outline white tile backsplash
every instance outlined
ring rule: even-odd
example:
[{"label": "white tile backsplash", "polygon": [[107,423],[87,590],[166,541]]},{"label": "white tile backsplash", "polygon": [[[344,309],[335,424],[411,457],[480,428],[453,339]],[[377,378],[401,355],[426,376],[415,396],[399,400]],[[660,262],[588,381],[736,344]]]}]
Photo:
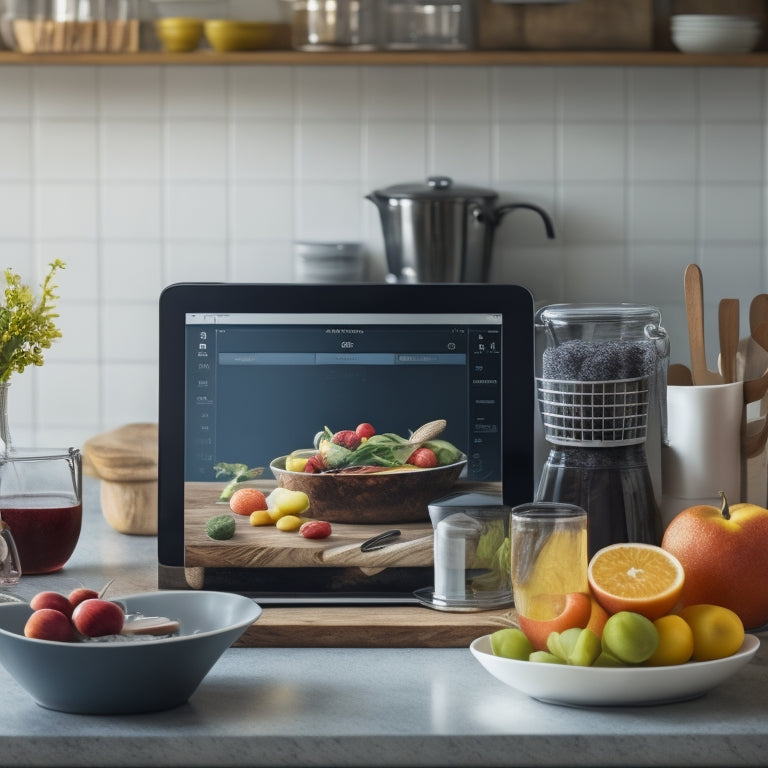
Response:
[{"label": "white tile backsplash", "polygon": [[[501,202],[533,202],[547,209],[554,222],[558,239],[547,241],[540,217],[522,209],[506,215],[496,228],[493,280],[525,284],[539,301],[636,301],[658,305],[672,340],[672,359],[688,362],[682,283],[685,264],[698,262],[704,271],[708,351],[717,354],[716,303],[724,295],[740,297],[744,330],[750,297],[768,288],[767,241],[768,119],[766,74],[762,68],[318,66],[93,67],[38,66],[4,67],[0,84],[0,241],[6,264],[37,285],[54,257],[69,263],[59,280],[62,338],[47,354],[46,365],[17,376],[11,394],[12,425],[19,443],[76,444],[93,434],[127,422],[157,419],[157,297],[166,284],[188,280],[286,282],[294,279],[294,240],[362,240],[369,254],[369,279],[382,280],[386,272],[378,212],[364,195],[391,184],[423,181],[428,174],[451,174],[457,182],[495,189]],[[242,4],[233,2],[227,12],[242,14]]]}]

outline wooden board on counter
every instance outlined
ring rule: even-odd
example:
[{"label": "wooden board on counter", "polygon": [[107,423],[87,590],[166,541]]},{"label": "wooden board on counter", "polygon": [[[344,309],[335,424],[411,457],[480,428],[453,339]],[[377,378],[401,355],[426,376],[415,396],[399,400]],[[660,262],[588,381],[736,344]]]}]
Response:
[{"label": "wooden board on counter", "polygon": [[475,638],[512,624],[515,619],[514,608],[468,613],[450,613],[419,606],[334,607],[318,606],[314,607],[265,607],[260,619],[250,626],[235,645],[241,647],[389,647],[397,648],[414,647],[467,647]]}]

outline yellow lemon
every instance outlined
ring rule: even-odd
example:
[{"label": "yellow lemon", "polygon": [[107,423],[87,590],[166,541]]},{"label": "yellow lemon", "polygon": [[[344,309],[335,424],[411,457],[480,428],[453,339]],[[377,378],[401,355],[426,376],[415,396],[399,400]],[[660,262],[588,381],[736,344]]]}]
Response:
[{"label": "yellow lemon", "polygon": [[308,460],[308,457],[289,455],[286,459],[286,470],[298,472],[303,472]]},{"label": "yellow lemon", "polygon": [[658,632],[659,640],[656,650],[645,663],[650,666],[663,666],[683,664],[691,659],[694,647],[693,632],[685,620],[679,615],[670,614],[661,617],[653,622]]},{"label": "yellow lemon", "polygon": [[697,661],[710,660],[727,657],[738,651],[744,640],[745,633],[743,623],[737,614],[729,609],[718,605],[704,604],[689,605],[680,611],[680,616],[690,625],[693,635],[693,659]]}]

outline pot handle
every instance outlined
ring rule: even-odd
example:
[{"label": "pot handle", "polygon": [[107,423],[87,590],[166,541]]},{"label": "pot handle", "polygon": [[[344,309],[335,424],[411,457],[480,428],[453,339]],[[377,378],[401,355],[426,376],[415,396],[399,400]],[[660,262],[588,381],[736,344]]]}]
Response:
[{"label": "pot handle", "polygon": [[[543,220],[547,236],[550,240],[555,238],[555,233],[553,225],[549,215],[544,209],[536,205],[528,203],[515,203],[500,206],[493,211],[493,215],[494,219],[493,223],[496,227],[505,214],[517,209],[529,209],[539,214]],[[483,214],[481,213],[478,215],[482,218]]]}]

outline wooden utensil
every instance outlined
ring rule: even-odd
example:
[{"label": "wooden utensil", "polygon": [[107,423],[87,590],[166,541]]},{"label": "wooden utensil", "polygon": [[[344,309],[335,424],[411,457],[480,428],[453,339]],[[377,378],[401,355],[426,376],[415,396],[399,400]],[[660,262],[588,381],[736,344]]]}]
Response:
[{"label": "wooden utensil", "polygon": [[703,280],[700,268],[695,264],[689,264],[685,270],[684,279],[685,302],[688,326],[692,376],[694,385],[721,384],[723,380],[719,374],[708,370],[706,366],[703,303]]},{"label": "wooden utensil", "polygon": [[[768,418],[766,418],[761,429],[757,432],[748,435],[745,427],[742,437],[742,457],[746,459],[755,457],[762,452],[768,439]],[[745,404],[761,401],[768,391],[768,369],[760,378],[744,381],[744,400]],[[752,338],[764,349],[768,349],[768,320],[762,320],[756,324],[752,330]],[[749,313],[752,318],[752,306]]]},{"label": "wooden utensil", "polygon": [[752,300],[750,306],[749,314],[750,332],[753,332],[761,322],[768,321],[768,293],[763,293],[755,296]]},{"label": "wooden utensil", "polygon": [[668,385],[675,386],[693,386],[693,380],[691,371],[686,365],[674,363],[669,366],[667,378]]},{"label": "wooden utensil", "polygon": [[736,355],[739,343],[739,300],[726,298],[720,300],[718,314],[718,321],[720,345],[720,365],[724,383],[733,383],[736,379]]}]

